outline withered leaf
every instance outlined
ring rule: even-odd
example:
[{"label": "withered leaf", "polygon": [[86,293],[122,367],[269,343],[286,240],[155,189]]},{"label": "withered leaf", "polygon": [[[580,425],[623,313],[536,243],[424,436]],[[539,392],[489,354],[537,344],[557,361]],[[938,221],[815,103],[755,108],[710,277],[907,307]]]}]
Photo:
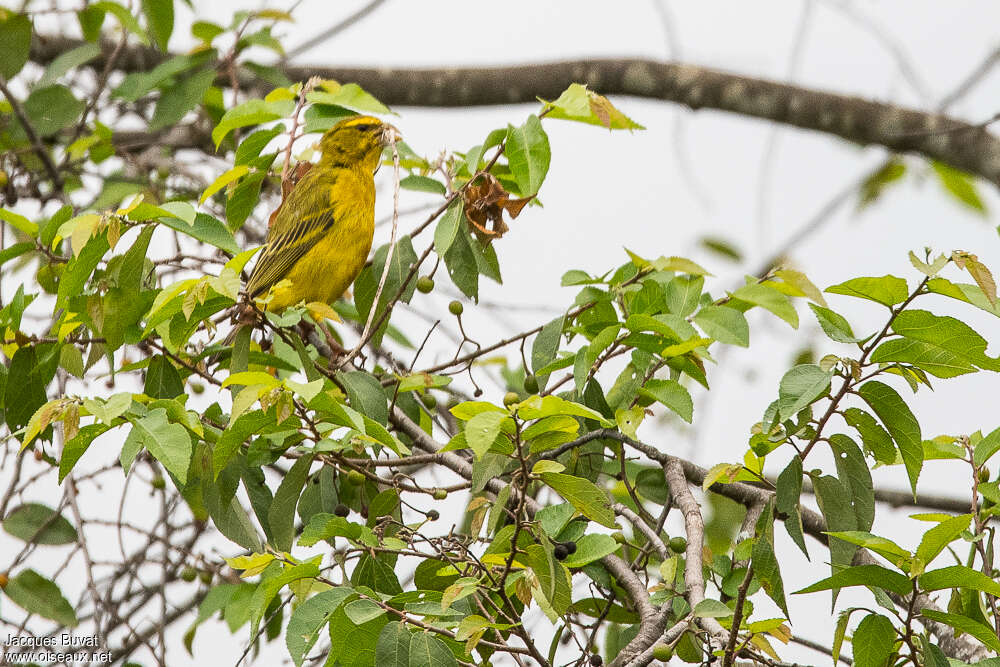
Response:
[{"label": "withered leaf", "polygon": [[505,210],[512,220],[517,217],[534,195],[524,198],[512,198],[493,174],[485,173],[480,175],[475,183],[466,188],[463,194],[466,216],[475,234],[482,244],[487,245],[507,232],[509,228],[502,216]]}]

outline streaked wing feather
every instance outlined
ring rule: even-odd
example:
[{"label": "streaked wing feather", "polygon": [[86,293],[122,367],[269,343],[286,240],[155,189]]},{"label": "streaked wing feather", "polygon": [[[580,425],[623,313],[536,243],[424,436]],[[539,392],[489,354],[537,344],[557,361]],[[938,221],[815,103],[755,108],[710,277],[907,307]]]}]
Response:
[{"label": "streaked wing feather", "polygon": [[289,229],[269,240],[252,273],[247,288],[248,294],[253,298],[262,295],[272,286],[287,276],[292,268],[322,237],[334,222],[333,216],[334,210],[332,206],[297,220]]}]

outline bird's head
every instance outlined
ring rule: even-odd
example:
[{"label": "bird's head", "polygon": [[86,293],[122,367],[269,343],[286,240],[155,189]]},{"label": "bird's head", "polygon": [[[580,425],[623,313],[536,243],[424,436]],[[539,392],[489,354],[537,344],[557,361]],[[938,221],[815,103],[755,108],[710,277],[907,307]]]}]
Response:
[{"label": "bird's head", "polygon": [[348,166],[362,165],[373,173],[378,166],[382,151],[385,146],[400,139],[401,135],[395,127],[371,116],[354,116],[340,121],[325,133],[320,142],[320,148],[322,153],[321,164]]}]

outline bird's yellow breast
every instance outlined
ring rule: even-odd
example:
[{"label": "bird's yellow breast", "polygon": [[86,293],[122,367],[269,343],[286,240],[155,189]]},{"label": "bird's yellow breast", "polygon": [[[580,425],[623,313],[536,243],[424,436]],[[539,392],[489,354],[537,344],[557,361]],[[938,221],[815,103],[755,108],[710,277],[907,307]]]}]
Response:
[{"label": "bird's yellow breast", "polygon": [[[303,301],[331,303],[343,295],[362,269],[371,248],[374,228],[374,184],[372,176],[355,169],[338,170],[336,181],[329,189],[330,202],[334,207],[334,222],[329,230],[291,269],[286,277],[289,283],[272,288],[272,298],[267,305],[267,310],[278,311]],[[352,197],[344,197],[344,193],[352,193]]]}]

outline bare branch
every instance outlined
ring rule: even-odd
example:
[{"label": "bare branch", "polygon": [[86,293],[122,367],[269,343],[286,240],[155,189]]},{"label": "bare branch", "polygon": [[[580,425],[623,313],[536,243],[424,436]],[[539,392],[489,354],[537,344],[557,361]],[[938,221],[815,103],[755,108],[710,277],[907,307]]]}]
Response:
[{"label": "bare branch", "polygon": [[[388,104],[448,107],[532,103],[538,97],[554,99],[572,82],[584,83],[603,94],[619,94],[674,102],[695,109],[715,109],[829,134],[863,145],[879,145],[891,151],[920,154],[974,174],[1000,186],[1000,139],[980,124],[970,123],[956,118],[841,94],[820,91],[683,63],[624,58],[598,59],[493,67],[431,69],[286,66],[283,71],[291,80],[305,80],[312,76],[356,82]],[[81,40],[52,36],[41,36],[32,43],[31,59],[43,64],[82,44]],[[125,72],[146,70],[168,57],[148,47],[129,46],[118,55],[119,67]],[[266,89],[269,85],[247,69],[238,71],[239,87]],[[116,45],[102,41],[103,55],[91,60],[90,67],[101,67]]]}]

